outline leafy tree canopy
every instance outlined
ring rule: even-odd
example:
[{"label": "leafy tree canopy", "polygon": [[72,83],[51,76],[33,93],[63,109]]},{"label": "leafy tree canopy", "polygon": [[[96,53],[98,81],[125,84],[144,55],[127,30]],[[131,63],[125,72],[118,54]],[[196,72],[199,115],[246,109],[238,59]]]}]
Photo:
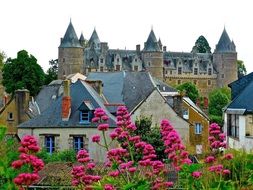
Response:
[{"label": "leafy tree canopy", "polygon": [[0,69],[2,69],[4,64],[4,60],[6,57],[5,53],[0,51]]},{"label": "leafy tree canopy", "polygon": [[13,58],[8,58],[6,62],[3,67],[3,82],[2,82],[6,89],[6,93],[10,93],[14,94],[15,90],[24,88],[29,90],[31,95],[35,95],[39,92],[40,88],[44,83],[44,75],[45,75],[41,67],[37,62],[37,59],[33,56],[28,54],[28,52],[24,50],[22,50],[17,53],[17,58],[11,59]]},{"label": "leafy tree canopy", "polygon": [[243,61],[241,60],[237,60],[237,64],[238,78],[240,78],[246,75],[247,73],[247,71]]},{"label": "leafy tree canopy", "polygon": [[52,81],[57,79],[58,69],[58,59],[53,59],[49,61],[50,68],[48,69],[46,74],[45,77],[45,85],[49,84]]},{"label": "leafy tree canopy", "polygon": [[196,102],[197,98],[199,98],[199,93],[197,88],[193,83],[189,82],[185,83],[184,83],[178,86],[177,85],[177,90],[179,90],[181,92],[185,92],[185,95],[189,97],[193,102]]},{"label": "leafy tree canopy", "polygon": [[194,53],[211,53],[211,49],[208,42],[205,37],[201,35],[196,41],[195,44],[195,46],[193,46],[192,51]]}]

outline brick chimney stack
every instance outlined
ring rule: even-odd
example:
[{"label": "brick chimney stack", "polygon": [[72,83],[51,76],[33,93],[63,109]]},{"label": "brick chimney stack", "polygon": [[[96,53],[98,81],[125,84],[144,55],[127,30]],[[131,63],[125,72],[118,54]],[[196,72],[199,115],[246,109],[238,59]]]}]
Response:
[{"label": "brick chimney stack", "polygon": [[68,121],[71,113],[71,105],[70,88],[70,81],[66,79],[63,81],[64,91],[62,99],[62,121]]},{"label": "brick chimney stack", "polygon": [[16,95],[15,99],[18,113],[17,115],[18,123],[19,124],[24,122],[27,121],[27,116],[26,112],[29,106],[29,102],[30,94],[28,90],[26,89],[19,89],[15,91]]}]

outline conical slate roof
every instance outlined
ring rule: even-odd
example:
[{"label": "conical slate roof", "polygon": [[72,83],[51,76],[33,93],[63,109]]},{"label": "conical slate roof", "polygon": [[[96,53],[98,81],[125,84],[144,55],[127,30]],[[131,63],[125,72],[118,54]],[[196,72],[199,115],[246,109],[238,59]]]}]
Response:
[{"label": "conical slate roof", "polygon": [[67,29],[63,39],[62,39],[61,43],[59,47],[63,48],[74,47],[81,47],[80,43],[77,36],[74,28],[71,21],[70,22]]},{"label": "conical slate roof", "polygon": [[225,27],[221,36],[217,45],[216,46],[216,50],[214,51],[219,52],[234,52],[235,50],[235,46],[233,42],[232,43],[227,33]]},{"label": "conical slate roof", "polygon": [[151,31],[149,35],[147,40],[144,45],[144,51],[161,51],[161,48],[159,47],[159,43],[158,43],[155,35],[153,29],[151,29]]},{"label": "conical slate roof", "polygon": [[95,46],[95,48],[99,48],[100,40],[97,33],[95,27],[93,31],[93,32],[89,40],[89,45],[91,46],[93,43]]},{"label": "conical slate roof", "polygon": [[85,41],[85,39],[83,35],[83,33],[81,33],[81,35],[79,39],[79,41]]}]

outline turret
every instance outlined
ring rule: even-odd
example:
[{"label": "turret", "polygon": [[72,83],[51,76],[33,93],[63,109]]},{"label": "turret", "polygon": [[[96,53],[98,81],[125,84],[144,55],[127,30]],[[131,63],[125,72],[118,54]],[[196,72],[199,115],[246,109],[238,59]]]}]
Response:
[{"label": "turret", "polygon": [[218,87],[227,87],[228,84],[238,79],[237,72],[237,56],[236,47],[233,41],[231,41],[228,34],[227,33],[225,27],[220,38],[217,45],[213,55],[213,60],[214,66],[216,70],[218,73],[217,77],[217,81]]},{"label": "turret", "polygon": [[85,38],[84,37],[82,32],[81,35],[79,39],[79,42],[82,47],[85,48],[86,42]]},{"label": "turret", "polygon": [[146,42],[144,44],[144,48],[142,52],[142,56],[146,69],[150,72],[152,76],[161,79],[163,79],[163,53],[158,42],[154,33],[153,29],[151,29],[151,31]]},{"label": "turret", "polygon": [[97,33],[95,28],[94,28],[93,32],[90,38],[88,43],[90,48],[91,47],[93,46],[95,49],[100,49],[100,40]]},{"label": "turret", "polygon": [[78,39],[74,28],[71,21],[70,22],[64,36],[65,37],[61,39],[60,47],[59,45],[58,52],[59,52],[58,57],[59,64],[58,77],[60,79],[62,79],[64,75],[67,75],[79,72],[79,73],[83,73],[84,61],[83,48],[80,43]]}]

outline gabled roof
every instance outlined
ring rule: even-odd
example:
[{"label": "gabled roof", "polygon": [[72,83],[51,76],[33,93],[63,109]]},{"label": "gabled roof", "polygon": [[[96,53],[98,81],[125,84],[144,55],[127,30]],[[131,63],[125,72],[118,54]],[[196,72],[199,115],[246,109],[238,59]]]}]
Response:
[{"label": "gabled roof", "polygon": [[88,75],[87,80],[101,80],[103,83],[103,93],[109,104],[125,104],[129,111],[130,112],[140,103],[144,100],[156,89],[156,85],[153,80],[151,76],[148,72],[112,72],[100,73],[102,72],[95,73],[93,72]]},{"label": "gabled roof", "polygon": [[249,113],[253,113],[253,103],[252,99],[253,95],[253,80],[251,80],[251,81],[242,91],[227,107],[226,110],[231,109],[245,109],[245,114]]},{"label": "gabled roof", "polygon": [[[84,127],[84,124],[80,124],[79,120],[80,110],[78,109],[84,101],[90,101],[90,104],[96,108],[100,107],[104,109],[106,113],[109,117],[109,122],[110,126],[115,126],[115,117],[112,115],[110,113],[106,108],[102,99],[101,98],[93,88],[85,82],[80,80],[75,83],[71,85],[70,89],[71,101],[71,112],[70,117],[68,121],[62,121],[61,113],[62,107],[61,109],[62,103],[62,96],[60,97],[54,102],[40,115],[18,126],[20,128],[30,128],[35,127],[39,128],[72,127]],[[88,124],[89,125],[85,127],[95,127],[95,125],[91,124],[92,125]]]},{"label": "gabled roof", "polygon": [[70,22],[67,29],[63,39],[62,39],[61,43],[59,47],[61,48],[76,47],[83,47],[80,44],[80,43],[77,36],[74,28],[71,21]]},{"label": "gabled roof", "polygon": [[244,76],[233,82],[228,85],[231,89],[232,100],[236,97],[242,92],[244,88],[248,86],[253,80],[253,72],[249,73],[249,74]]},{"label": "gabled roof", "polygon": [[89,40],[89,42],[88,42],[91,47],[92,43],[95,44],[95,48],[99,48],[100,40],[97,33],[95,27],[93,31],[93,32]]},{"label": "gabled roof", "polygon": [[215,52],[233,52],[237,51],[235,49],[235,45],[233,41],[232,43],[227,33],[225,27],[224,29],[217,45],[216,46]]},{"label": "gabled roof", "polygon": [[153,29],[151,29],[151,31],[149,35],[147,40],[144,45],[144,49],[142,50],[147,51],[161,51],[161,49],[154,33]]}]

